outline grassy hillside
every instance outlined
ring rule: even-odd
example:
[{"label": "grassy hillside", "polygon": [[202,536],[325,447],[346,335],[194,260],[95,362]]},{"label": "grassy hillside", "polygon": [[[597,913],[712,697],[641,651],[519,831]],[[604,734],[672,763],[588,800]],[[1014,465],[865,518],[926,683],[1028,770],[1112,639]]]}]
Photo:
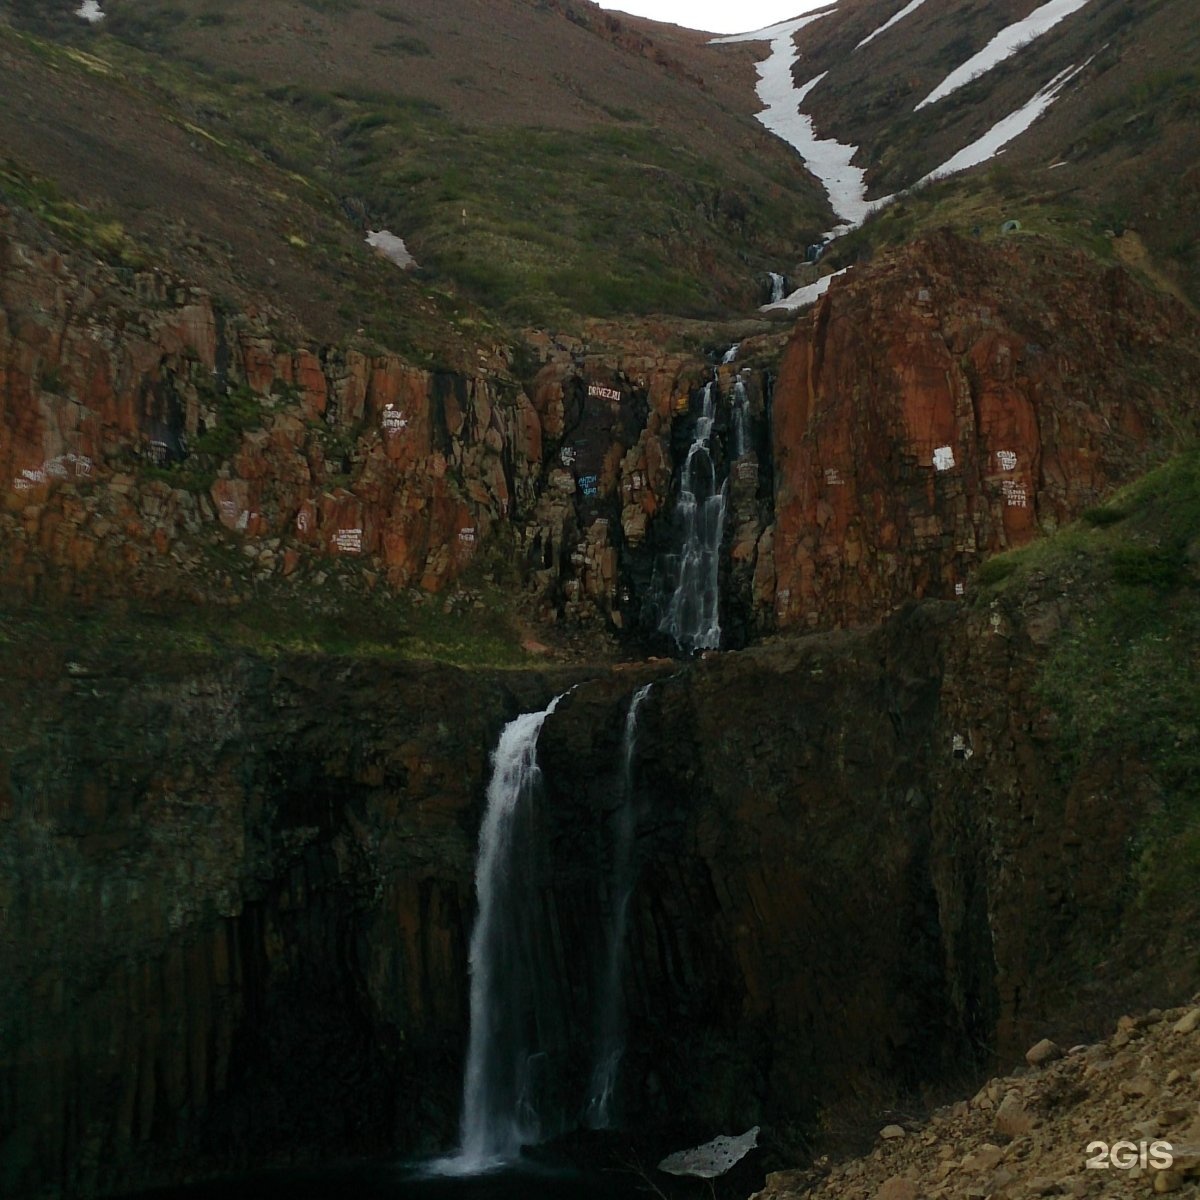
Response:
[{"label": "grassy hillside", "polygon": [[[756,125],[745,93],[722,66],[711,83],[677,53],[710,54],[702,39],[663,49],[633,26],[597,22],[594,7],[498,0],[483,7],[281,0],[254,6],[242,0],[113,1],[106,22],[92,28],[71,15],[72,4],[15,3],[6,42],[28,98],[0,114],[0,138],[17,167],[46,177],[73,203],[107,207],[133,233],[174,253],[165,225],[184,219],[229,243],[231,272],[268,294],[303,297],[301,318],[344,326],[411,324],[414,304],[448,320],[464,304],[512,324],[634,313],[720,316],[755,306],[766,270],[778,269],[828,221],[824,198],[795,156]],[[420,279],[389,284],[390,300],[363,299],[367,229],[387,228],[405,239],[421,266]],[[182,136],[173,150],[190,161],[157,169],[149,160],[145,131],[165,126]],[[268,245],[262,230],[237,228],[258,209],[276,237]],[[196,213],[196,186],[211,188],[207,214]],[[223,160],[215,173],[201,160]]]}]

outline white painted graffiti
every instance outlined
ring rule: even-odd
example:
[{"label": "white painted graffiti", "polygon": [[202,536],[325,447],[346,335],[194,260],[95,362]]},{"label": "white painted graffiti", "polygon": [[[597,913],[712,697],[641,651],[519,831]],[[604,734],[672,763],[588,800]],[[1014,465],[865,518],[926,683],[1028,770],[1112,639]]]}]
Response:
[{"label": "white painted graffiti", "polygon": [[998,450],[995,455],[999,469],[1006,471],[1011,471],[1016,468],[1018,461],[1018,457],[1015,452],[1008,450]]},{"label": "white painted graffiti", "polygon": [[25,468],[13,479],[12,488],[18,492],[24,492],[43,485],[50,480],[66,480],[72,477],[79,478],[87,478],[91,476],[93,464],[89,457],[69,452],[43,462],[40,466],[33,468]]},{"label": "white painted graffiti", "polygon": [[942,472],[953,469],[955,465],[955,459],[952,447],[948,446],[943,446],[935,449],[933,453],[932,464],[937,471]]},{"label": "white painted graffiti", "polygon": [[48,480],[45,468],[23,469],[21,474],[13,480],[13,489],[19,492],[27,491],[43,484]]},{"label": "white painted graffiti", "polygon": [[302,534],[307,533],[311,525],[311,517],[307,510],[303,509],[296,515],[296,529]]},{"label": "white painted graffiti", "polygon": [[154,465],[161,467],[166,464],[169,454],[169,448],[166,442],[159,440],[151,440],[148,447],[147,456]]},{"label": "white painted graffiti", "polygon": [[736,471],[738,479],[743,482],[753,482],[757,480],[758,472],[758,462],[751,460],[739,462],[736,467]]},{"label": "white painted graffiti", "polygon": [[382,427],[385,432],[390,434],[397,433],[407,428],[409,423],[408,419],[401,410],[395,408],[392,404],[387,404],[382,415]]},{"label": "white painted graffiti", "polygon": [[606,387],[600,384],[592,383],[588,389],[588,396],[604,399],[617,402],[621,401],[621,392],[616,389]]},{"label": "white painted graffiti", "polygon": [[222,499],[219,504],[221,516],[225,521],[229,522],[236,521],[238,514],[238,508],[236,502],[230,499]]},{"label": "white painted graffiti", "polygon": [[1001,484],[1004,502],[1007,507],[1028,508],[1028,497],[1025,483],[1014,480],[1003,480]]},{"label": "white painted graffiti", "polygon": [[575,447],[571,446],[563,446],[560,452],[560,461],[564,467],[568,467],[572,466],[576,460],[577,454]]},{"label": "white painted graffiti", "polygon": [[838,468],[834,467],[826,467],[824,470],[824,478],[827,486],[844,486],[844,480]]},{"label": "white painted graffiti", "polygon": [[363,530],[359,528],[339,529],[335,536],[335,544],[339,552],[357,554],[362,552],[362,540]]},{"label": "white painted graffiti", "polygon": [[476,529],[473,527],[465,527],[458,532],[458,541],[463,545],[474,545],[476,541]]},{"label": "white painted graffiti", "polygon": [[965,595],[965,584],[962,582],[956,582],[955,587],[955,596],[961,597]]}]

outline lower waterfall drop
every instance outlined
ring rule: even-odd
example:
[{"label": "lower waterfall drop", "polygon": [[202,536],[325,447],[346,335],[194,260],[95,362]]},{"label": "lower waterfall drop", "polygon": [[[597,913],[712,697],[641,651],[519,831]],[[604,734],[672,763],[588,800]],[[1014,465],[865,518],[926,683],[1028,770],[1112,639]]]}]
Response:
[{"label": "lower waterfall drop", "polygon": [[551,1047],[545,1044],[546,1031],[555,1025],[546,985],[552,976],[536,931],[543,922],[529,866],[520,856],[528,847],[528,827],[541,774],[536,757],[540,728],[561,699],[559,695],[543,711],[520,715],[504,728],[492,758],[493,767],[479,839],[476,879],[478,910],[470,941],[470,1033],[464,1078],[460,1149],[446,1167],[458,1174],[479,1173],[515,1159],[523,1145],[537,1142],[544,1131],[537,1080]]},{"label": "lower waterfall drop", "polygon": [[633,695],[623,730],[619,781],[621,804],[615,819],[612,886],[612,911],[607,932],[605,962],[597,999],[597,1032],[595,1058],[584,1113],[584,1123],[591,1129],[610,1129],[613,1122],[613,1104],[624,1045],[623,1030],[624,1014],[621,982],[629,904],[634,886],[634,840],[636,815],[633,792],[634,759],[636,748],[638,710],[649,694],[652,684],[646,684]]},{"label": "lower waterfall drop", "polygon": [[694,438],[682,470],[677,510],[683,527],[682,544],[678,562],[677,584],[658,631],[670,635],[680,650],[719,649],[721,634],[719,604],[719,561],[726,510],[726,486],[718,483],[710,442],[716,415],[715,383],[710,382],[704,387],[701,414],[697,420]]},{"label": "lower waterfall drop", "polygon": [[783,300],[786,294],[786,276],[773,272],[768,273],[771,285],[771,289],[770,304],[776,304]]}]

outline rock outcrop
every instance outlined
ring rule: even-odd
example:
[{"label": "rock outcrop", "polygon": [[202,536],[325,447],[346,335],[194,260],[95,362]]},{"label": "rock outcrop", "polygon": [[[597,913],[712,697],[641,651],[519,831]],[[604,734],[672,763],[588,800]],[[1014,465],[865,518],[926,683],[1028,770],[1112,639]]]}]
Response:
[{"label": "rock outcrop", "polygon": [[1124,271],[1032,238],[985,246],[946,233],[905,248],[834,283],[810,315],[801,318],[783,357],[772,404],[776,518],[771,537],[773,568],[758,571],[756,601],[783,628],[820,628],[876,621],[910,598],[960,595],[980,559],[1063,525],[1195,434],[1200,362],[1192,319],[1180,304],[1145,290]]},{"label": "rock outcrop", "polygon": [[532,407],[496,355],[475,375],[425,372],[384,351],[363,347],[285,348],[263,318],[221,310],[207,293],[156,272],[120,274],[87,259],[20,241],[10,220],[0,241],[0,510],[4,581],[37,595],[40,575],[55,574],[68,592],[203,591],[200,550],[221,527],[249,550],[260,574],[290,574],[308,556],[368,557],[392,586],[440,590],[466,569],[499,524],[532,499],[541,471],[540,427]]},{"label": "rock outcrop", "polygon": [[117,272],[79,253],[67,255],[10,216],[0,253],[0,582],[25,593],[211,595],[214,551],[234,549],[252,577],[307,580],[332,558],[391,587],[443,591],[477,563],[514,562],[537,617],[656,639],[664,556],[678,551],[674,494],[700,392],[710,381],[718,392],[715,459],[730,499],[722,578],[724,644],[739,646],[771,628],[845,626],[878,620],[909,598],[961,596],[981,558],[1063,524],[1178,445],[1197,424],[1190,398],[1200,376],[1200,357],[1176,303],[1151,296],[1122,271],[1034,243],[987,247],[943,236],[919,243],[838,283],[792,334],[772,389],[769,337],[750,344],[749,367],[662,348],[663,329],[595,327],[585,340],[531,333],[529,384],[516,380],[508,351],[484,348],[476,372],[429,372],[371,345],[287,346],[264,314],[227,312],[203,291],[155,272]]},{"label": "rock outcrop", "polygon": [[[220,600],[239,588],[239,578],[213,563],[224,552],[237,554],[250,580],[277,578],[307,587],[332,561],[392,588],[441,592],[479,563],[514,565],[540,619],[637,632],[657,556],[668,541],[674,467],[671,427],[714,370],[701,356],[661,349],[662,330],[598,328],[591,340],[530,335],[537,367],[527,387],[515,379],[507,350],[485,346],[475,372],[425,370],[367,342],[333,346],[287,344],[266,313],[228,311],[204,291],[156,271],[113,270],[80,251],[67,252],[11,213],[0,224],[0,586],[28,596],[177,596]],[[753,497],[742,513],[735,556],[752,571],[760,520]],[[748,373],[747,406],[765,456],[764,388],[758,371]],[[749,577],[742,582],[742,610],[749,608]],[[723,368],[723,391],[733,388],[732,371]]]},{"label": "rock outcrop", "polygon": [[1200,995],[1189,1006],[1121,1017],[1115,1032],[1106,1040],[1057,1052],[1007,1077],[990,1079],[973,1097],[936,1110],[930,1117],[883,1128],[876,1148],[863,1158],[832,1164],[826,1158],[810,1170],[774,1173],[754,1200],[938,1200],[975,1196],[1006,1200],[1029,1200],[1042,1196],[1159,1195],[1195,1196],[1200,1193],[1200,1102]]}]

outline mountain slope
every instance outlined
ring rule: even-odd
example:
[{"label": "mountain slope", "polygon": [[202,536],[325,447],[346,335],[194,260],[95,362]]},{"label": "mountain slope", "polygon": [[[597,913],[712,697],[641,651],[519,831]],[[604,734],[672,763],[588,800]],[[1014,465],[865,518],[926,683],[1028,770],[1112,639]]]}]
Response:
[{"label": "mountain slope", "polygon": [[[1070,239],[1112,255],[1096,235],[1134,228],[1176,285],[1199,297],[1196,281],[1197,228],[1194,220],[1200,177],[1194,149],[1200,142],[1200,35],[1183,0],[1161,0],[1135,5],[1119,0],[1000,0],[963,7],[945,0],[910,3],[844,0],[798,31],[794,83],[811,85],[802,109],[813,117],[819,134],[858,148],[853,162],[865,170],[868,198],[903,192],[952,159],[1060,76],[1061,91],[1042,118],[1003,148],[1003,156],[935,194],[977,196],[984,183],[1009,217],[1042,212]],[[926,213],[922,228],[945,220],[946,209]],[[911,236],[912,226],[883,234],[892,242]],[[921,207],[927,199],[919,192],[904,199]]]},{"label": "mountain slope", "polygon": [[[251,167],[258,163],[300,176],[339,217],[337,237],[385,226],[405,239],[433,285],[456,288],[510,322],[558,320],[572,313],[669,312],[709,316],[753,307],[767,271],[825,225],[824,200],[798,160],[751,119],[736,69],[703,79],[694,60],[719,63],[701,39],[675,33],[667,48],[589,4],[528,4],[518,0],[472,5],[311,4],[290,0],[250,6],[235,0],[192,0],[183,4],[131,0],[109,4],[107,19],[95,27],[32,3],[16,4],[13,18],[24,31],[84,49],[162,115],[218,140]],[[65,121],[28,78],[31,100],[0,120],[0,140],[74,196],[96,191],[123,209],[131,202],[117,184],[104,188],[109,165],[128,153],[126,124],[99,123],[91,110]],[[69,148],[53,145],[63,125],[85,127]],[[126,182],[154,174],[134,168],[125,173]],[[235,192],[225,197],[228,210],[243,208]]]}]

